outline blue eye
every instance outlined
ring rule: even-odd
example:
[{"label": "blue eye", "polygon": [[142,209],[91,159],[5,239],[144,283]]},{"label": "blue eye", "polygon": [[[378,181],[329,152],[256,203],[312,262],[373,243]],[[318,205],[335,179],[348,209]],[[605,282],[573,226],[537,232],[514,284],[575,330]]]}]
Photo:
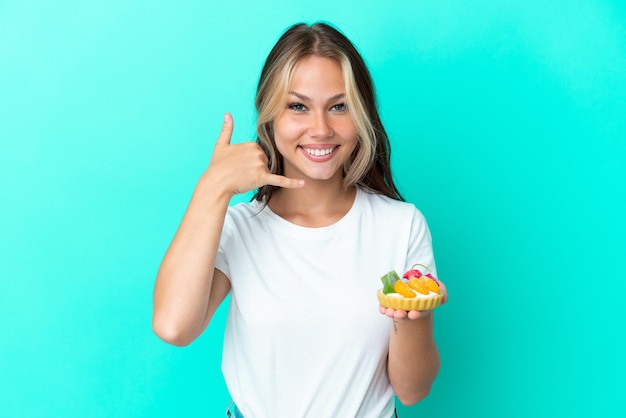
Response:
[{"label": "blue eye", "polygon": [[306,110],[306,108],[303,104],[299,103],[290,103],[288,106],[288,108],[298,112],[301,112]]},{"label": "blue eye", "polygon": [[342,103],[332,106],[331,109],[333,111],[346,111],[347,109],[347,108],[346,104]]}]

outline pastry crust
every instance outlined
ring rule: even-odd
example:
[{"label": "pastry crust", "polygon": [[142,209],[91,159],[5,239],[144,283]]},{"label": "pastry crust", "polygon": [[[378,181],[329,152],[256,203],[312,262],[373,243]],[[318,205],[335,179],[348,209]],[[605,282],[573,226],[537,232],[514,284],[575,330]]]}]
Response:
[{"label": "pastry crust", "polygon": [[415,310],[420,311],[433,309],[441,304],[443,300],[443,294],[439,294],[432,297],[424,298],[415,298],[397,297],[386,295],[383,292],[380,288],[377,293],[377,294],[380,305],[390,308],[408,311]]}]

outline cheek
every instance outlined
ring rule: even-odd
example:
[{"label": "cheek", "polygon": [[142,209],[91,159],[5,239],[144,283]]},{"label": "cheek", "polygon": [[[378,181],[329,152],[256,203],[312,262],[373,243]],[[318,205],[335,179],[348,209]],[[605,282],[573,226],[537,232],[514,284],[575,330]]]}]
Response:
[{"label": "cheek", "polygon": [[281,156],[285,154],[289,150],[293,148],[294,139],[297,138],[292,129],[287,125],[283,124],[276,124],[274,132],[274,143],[276,148]]},{"label": "cheek", "polygon": [[356,145],[357,139],[357,131],[356,127],[352,121],[345,121],[340,124],[335,128],[336,132],[340,132],[342,137],[347,140],[353,140]]},{"label": "cheek", "polygon": [[356,125],[352,119],[347,115],[343,115],[336,118],[333,123],[335,131],[340,131],[347,135],[351,133],[356,137]]},{"label": "cheek", "polygon": [[274,131],[274,135],[277,142],[280,141],[288,141],[297,139],[299,135],[300,135],[304,128],[301,123],[297,123],[297,122],[290,119],[283,119],[276,122]]}]

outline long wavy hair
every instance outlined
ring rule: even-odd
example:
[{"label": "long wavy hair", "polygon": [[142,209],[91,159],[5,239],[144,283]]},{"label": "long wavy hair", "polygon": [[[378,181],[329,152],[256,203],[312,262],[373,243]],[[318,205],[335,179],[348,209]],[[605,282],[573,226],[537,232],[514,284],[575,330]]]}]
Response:
[{"label": "long wavy hair", "polygon": [[[284,109],[294,69],[299,62],[310,56],[317,56],[332,59],[340,66],[346,90],[346,102],[348,111],[357,129],[358,141],[354,151],[343,167],[343,184],[345,188],[358,185],[370,191],[384,195],[397,200],[404,200],[393,182],[390,164],[391,150],[388,137],[379,116],[374,88],[371,76],[361,56],[349,39],[337,29],[326,23],[317,22],[311,25],[302,23],[296,24],[287,29],[279,39],[269,54],[263,67],[258,85],[255,103],[257,114],[257,142],[265,152],[268,158],[268,167],[271,173],[283,175],[283,160],[274,142],[273,122]],[[278,187],[266,185],[259,188],[253,198],[262,202],[268,202]]]}]

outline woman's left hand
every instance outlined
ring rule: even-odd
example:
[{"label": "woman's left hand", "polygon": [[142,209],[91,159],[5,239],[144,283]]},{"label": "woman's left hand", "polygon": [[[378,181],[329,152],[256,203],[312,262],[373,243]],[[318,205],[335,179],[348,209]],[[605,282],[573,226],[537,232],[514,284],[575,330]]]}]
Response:
[{"label": "woman's left hand", "polygon": [[[427,317],[431,314],[432,310],[420,311],[410,311],[398,310],[381,306],[379,306],[380,313],[394,319],[411,319],[409,320],[422,319]],[[446,287],[444,283],[437,279],[440,289],[443,293],[443,299],[441,305],[445,304],[448,300],[448,296]]]},{"label": "woman's left hand", "polygon": [[394,319],[410,319],[412,320],[425,318],[431,314],[431,310],[421,311],[412,311],[396,310],[392,308],[387,308],[380,305],[380,313]]}]

